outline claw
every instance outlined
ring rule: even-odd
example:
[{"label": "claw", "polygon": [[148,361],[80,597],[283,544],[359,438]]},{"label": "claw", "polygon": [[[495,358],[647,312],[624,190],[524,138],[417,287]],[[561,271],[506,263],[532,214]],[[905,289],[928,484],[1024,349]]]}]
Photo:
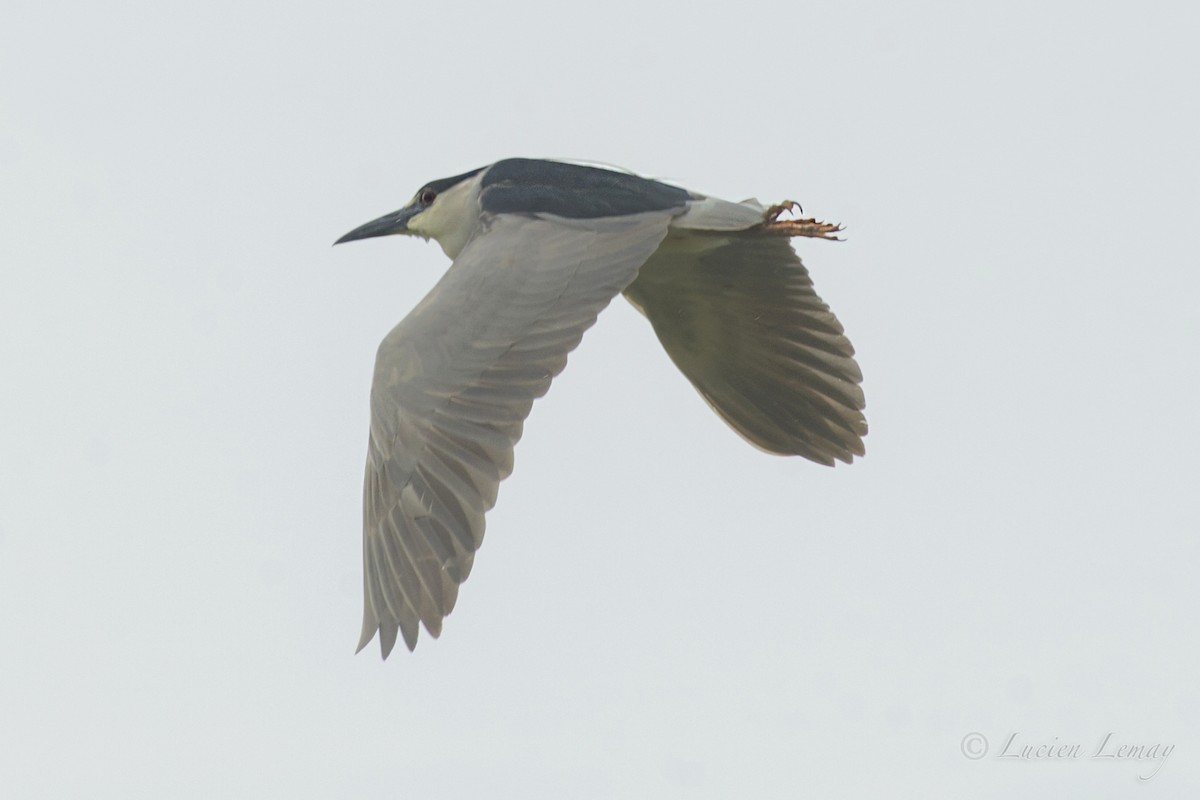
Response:
[{"label": "claw", "polygon": [[798,202],[790,200],[784,200],[771,206],[764,212],[764,220],[768,223],[772,223],[778,220],[779,216],[786,211],[797,211],[803,215],[803,209]]}]

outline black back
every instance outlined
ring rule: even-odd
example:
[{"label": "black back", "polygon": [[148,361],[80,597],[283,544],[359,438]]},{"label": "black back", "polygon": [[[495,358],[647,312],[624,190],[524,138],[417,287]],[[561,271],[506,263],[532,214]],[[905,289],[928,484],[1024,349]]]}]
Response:
[{"label": "black back", "polygon": [[493,213],[547,213],[563,217],[580,219],[619,216],[681,207],[692,197],[687,190],[629,174],[591,167],[544,160],[516,158],[500,161],[488,168],[481,181],[481,202],[483,210]]}]

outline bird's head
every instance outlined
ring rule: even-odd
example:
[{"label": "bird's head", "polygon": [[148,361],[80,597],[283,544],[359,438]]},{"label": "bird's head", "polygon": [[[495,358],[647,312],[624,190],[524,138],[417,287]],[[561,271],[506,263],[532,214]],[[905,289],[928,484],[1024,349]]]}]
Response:
[{"label": "bird's head", "polygon": [[482,168],[467,173],[426,183],[415,194],[407,205],[397,211],[387,214],[358,227],[338,239],[335,244],[362,239],[395,234],[413,235],[436,240],[450,258],[456,257],[479,224],[479,179]]}]

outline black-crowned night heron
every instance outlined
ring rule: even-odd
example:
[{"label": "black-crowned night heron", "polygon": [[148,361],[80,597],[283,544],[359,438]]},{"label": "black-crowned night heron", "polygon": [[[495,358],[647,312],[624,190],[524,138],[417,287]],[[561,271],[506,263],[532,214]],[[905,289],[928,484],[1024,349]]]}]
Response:
[{"label": "black-crowned night heron", "polygon": [[409,650],[415,647],[420,622],[436,638],[470,570],[500,483],[513,470],[513,451],[534,400],[544,394],[600,311],[620,292],[647,317],[672,360],[716,412],[748,442],[772,454],[799,455],[828,466],[864,453],[862,438],[867,431],[860,371],[841,325],[816,292],[788,237],[833,238],[839,227],[809,219],[779,219],[794,203],[764,208],[755,201],[732,203],[617,171],[544,160],[512,159],[424,185],[404,208],[352,230],[337,243],[395,233],[435,239],[454,262],[434,288],[384,339],[377,353],[371,397],[371,420],[364,493],[364,617],[359,651],[379,632],[384,659],[401,633]]}]

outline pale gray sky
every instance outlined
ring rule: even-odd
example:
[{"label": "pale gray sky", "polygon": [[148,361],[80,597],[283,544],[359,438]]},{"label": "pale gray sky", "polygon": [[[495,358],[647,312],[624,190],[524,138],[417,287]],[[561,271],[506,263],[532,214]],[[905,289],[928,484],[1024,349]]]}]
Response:
[{"label": "pale gray sky", "polygon": [[[1183,797],[1200,792],[1200,517],[1197,225],[1200,195],[1200,13],[1192,3],[823,4],[537,3],[18,3],[0,30],[0,681],[0,784],[6,797],[436,798]],[[799,241],[800,253],[861,354],[871,427],[864,461],[832,470],[758,453],[721,424],[669,362],[646,323],[621,300],[605,313],[530,419],[474,569],[441,638],[380,662],[376,648],[353,656],[360,620],[360,507],[370,374],[376,345],[447,267],[437,246],[393,238],[331,249],[342,232],[403,204],[421,183],[513,155],[592,158],[730,199],[798,199],[809,213],[847,225],[845,244]],[[1080,743],[1084,757],[1027,762],[995,758],[1013,732],[1021,744]],[[1166,763],[1090,758],[1108,731],[1118,744],[1175,745]],[[990,740],[982,760],[962,755],[968,733]]]}]

